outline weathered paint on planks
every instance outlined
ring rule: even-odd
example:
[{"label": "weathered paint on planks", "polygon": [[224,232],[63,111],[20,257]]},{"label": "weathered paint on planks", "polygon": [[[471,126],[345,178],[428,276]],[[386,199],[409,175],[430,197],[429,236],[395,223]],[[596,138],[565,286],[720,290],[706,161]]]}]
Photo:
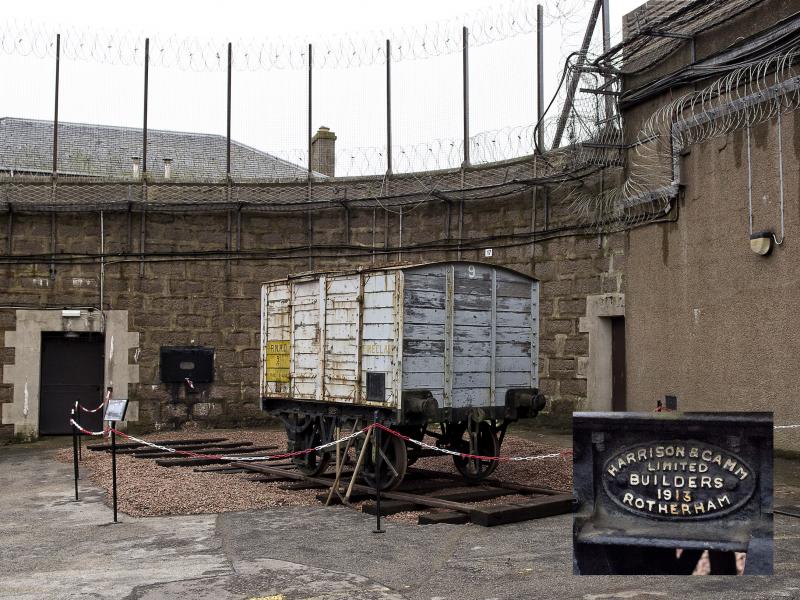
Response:
[{"label": "weathered paint on planks", "polygon": [[483,406],[503,403],[508,388],[538,385],[538,282],[523,275],[479,263],[458,262],[344,274],[327,274],[265,284],[262,295],[262,388],[266,394],[341,402],[358,402],[366,398],[366,376],[369,371],[386,374],[385,405],[400,407],[399,390],[427,389],[442,406]]}]

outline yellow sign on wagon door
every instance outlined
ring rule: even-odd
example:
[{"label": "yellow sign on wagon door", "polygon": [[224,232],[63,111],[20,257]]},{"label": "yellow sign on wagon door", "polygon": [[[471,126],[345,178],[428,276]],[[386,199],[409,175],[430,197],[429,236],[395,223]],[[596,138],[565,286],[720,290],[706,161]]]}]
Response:
[{"label": "yellow sign on wagon door", "polygon": [[269,340],[266,345],[266,381],[288,383],[290,380],[290,357],[291,343],[287,340]]}]

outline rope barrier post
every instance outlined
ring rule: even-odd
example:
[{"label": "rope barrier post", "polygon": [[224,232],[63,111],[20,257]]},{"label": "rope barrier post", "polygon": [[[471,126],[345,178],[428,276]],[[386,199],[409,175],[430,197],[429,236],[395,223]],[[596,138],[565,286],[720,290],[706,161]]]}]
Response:
[{"label": "rope barrier post", "polygon": [[[73,451],[74,481],[74,487],[75,501],[79,501],[78,488],[79,469],[78,458],[78,443],[77,430],[76,426],[72,423]],[[71,409],[71,419],[73,422],[76,417],[75,409]]]},{"label": "rope barrier post", "polygon": [[[83,433],[77,430],[78,444],[78,461],[82,461],[82,443]],[[76,419],[80,417],[80,413],[79,409],[80,405],[80,400],[75,400],[74,414]]]},{"label": "rope barrier post", "polygon": [[[381,446],[382,437],[383,432],[376,425],[374,438],[375,456],[374,460],[375,476],[376,510],[376,527],[372,532],[376,534],[386,533],[381,526],[381,483],[380,479],[381,457],[382,453]],[[374,424],[378,425],[378,411],[375,412]]]},{"label": "rope barrier post", "polygon": [[116,421],[111,421],[111,440],[112,462],[112,487],[113,509],[113,522],[118,523],[117,496],[117,484],[116,461],[116,435],[115,431],[116,425]]}]

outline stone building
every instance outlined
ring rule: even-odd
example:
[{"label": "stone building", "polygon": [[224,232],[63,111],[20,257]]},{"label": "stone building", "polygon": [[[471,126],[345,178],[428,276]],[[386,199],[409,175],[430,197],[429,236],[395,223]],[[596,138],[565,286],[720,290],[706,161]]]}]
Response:
[{"label": "stone building", "polygon": [[[590,198],[624,186],[637,173],[632,149],[649,116],[675,98],[710,85],[738,61],[781,52],[781,44],[797,43],[799,27],[790,0],[767,0],[700,26],[686,39],[674,38],[643,71],[620,75],[623,143],[613,151],[623,153],[624,168],[611,159],[573,185],[541,177],[548,155],[436,174],[435,186],[421,190],[419,177],[331,178],[334,134],[320,129],[313,182],[275,181],[270,167],[254,166],[259,181],[196,182],[176,163],[174,181],[164,181],[157,161],[147,171],[159,176],[109,180],[100,188],[84,176],[58,178],[57,185],[31,168],[5,167],[0,189],[0,242],[6,248],[0,271],[0,328],[4,330],[0,395],[4,435],[36,436],[40,431],[49,381],[41,381],[50,348],[57,363],[81,341],[99,348],[85,359],[98,367],[84,404],[98,402],[104,388],[131,400],[127,426],[146,429],[180,426],[186,423],[239,424],[259,419],[259,283],[302,271],[389,263],[461,259],[494,262],[528,273],[541,281],[540,381],[551,419],[566,418],[573,409],[650,411],[670,396],[681,410],[770,410],[781,423],[796,421],[793,406],[800,387],[792,375],[800,347],[798,251],[793,235],[800,224],[800,128],[796,110],[686,144],[675,155],[681,177],[652,192],[663,201],[661,216],[612,228],[577,223],[573,189],[580,186]],[[184,385],[161,381],[161,347],[214,348],[213,381]],[[651,35],[663,3],[651,2],[627,20],[627,40],[644,48],[664,38]],[[751,251],[750,218],[760,230],[770,230],[782,243],[765,256]],[[800,438],[786,430],[776,433],[776,448],[800,452]],[[126,170],[134,150],[126,148],[123,156],[108,159]]]},{"label": "stone building", "polygon": [[[137,128],[65,122],[58,122],[58,175],[64,177],[83,177],[116,178],[123,176],[134,176],[145,170],[142,161],[143,130]],[[147,171],[155,178],[167,177],[182,180],[220,180],[226,177],[226,137],[221,135],[157,130],[149,129],[148,135]],[[53,121],[4,117],[0,119],[0,173],[10,175],[50,175],[52,171]],[[306,177],[307,169],[236,141],[231,142],[231,177],[238,178],[285,179]]]}]

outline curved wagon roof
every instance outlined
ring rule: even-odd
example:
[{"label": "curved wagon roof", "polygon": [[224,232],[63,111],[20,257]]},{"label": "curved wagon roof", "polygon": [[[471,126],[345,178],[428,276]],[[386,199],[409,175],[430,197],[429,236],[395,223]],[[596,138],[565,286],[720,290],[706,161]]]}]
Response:
[{"label": "curved wagon roof", "polygon": [[269,280],[262,283],[273,283],[294,280],[313,279],[323,275],[334,276],[341,276],[350,274],[378,272],[401,270],[403,271],[440,265],[473,265],[492,268],[504,271],[532,281],[538,281],[537,279],[523,272],[498,264],[479,261],[457,260],[445,260],[438,261],[404,264],[396,264],[380,266],[369,266],[350,269],[330,270],[308,271],[302,272],[285,277]]}]

